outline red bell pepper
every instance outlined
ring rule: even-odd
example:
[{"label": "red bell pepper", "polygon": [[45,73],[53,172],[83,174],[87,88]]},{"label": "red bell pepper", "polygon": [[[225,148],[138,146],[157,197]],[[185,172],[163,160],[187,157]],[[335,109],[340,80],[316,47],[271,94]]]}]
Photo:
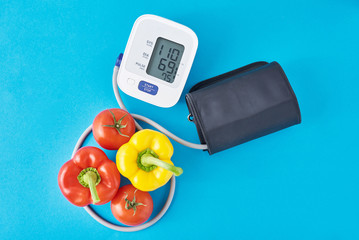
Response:
[{"label": "red bell pepper", "polygon": [[108,159],[105,153],[101,149],[94,147],[83,147],[77,151],[73,158],[65,163],[61,168],[58,177],[58,184],[64,196],[74,205],[82,207],[92,203],[97,205],[104,204],[112,200],[119,188],[120,184],[120,176],[115,163]]}]

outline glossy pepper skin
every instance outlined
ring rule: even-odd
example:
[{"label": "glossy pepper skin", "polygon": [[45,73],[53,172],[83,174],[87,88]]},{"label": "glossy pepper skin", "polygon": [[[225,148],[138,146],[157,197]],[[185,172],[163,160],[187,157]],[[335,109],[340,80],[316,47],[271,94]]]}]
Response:
[{"label": "glossy pepper skin", "polygon": [[118,151],[116,157],[116,161],[117,167],[121,174],[130,180],[134,187],[142,191],[152,191],[166,184],[173,175],[179,176],[183,171],[182,169],[174,166],[171,160],[173,153],[173,146],[167,137],[163,134],[159,132],[147,129],[136,132],[127,143],[121,146]]},{"label": "glossy pepper skin", "polygon": [[[58,183],[62,193],[72,204],[82,207],[92,203],[98,205],[104,204],[112,200],[114,196],[115,196],[120,185],[120,175],[116,167],[116,164],[107,158],[106,154],[101,149],[94,147],[83,147],[77,151],[73,158],[65,163],[60,169],[58,177]],[[88,185],[86,187],[82,185]]]}]

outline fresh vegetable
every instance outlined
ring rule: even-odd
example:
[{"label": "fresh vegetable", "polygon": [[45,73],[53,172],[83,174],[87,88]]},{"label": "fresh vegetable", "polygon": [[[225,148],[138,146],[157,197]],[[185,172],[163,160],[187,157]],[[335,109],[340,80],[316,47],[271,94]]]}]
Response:
[{"label": "fresh vegetable", "polygon": [[116,155],[116,162],[118,169],[123,176],[127,177],[136,188],[143,191],[152,191],[162,186],[168,182],[172,175],[178,176],[182,174],[183,170],[181,168],[173,166],[173,164],[170,159],[173,154],[173,146],[167,137],[163,134],[159,132],[147,129],[136,132],[132,137],[129,142],[121,146]]},{"label": "fresh vegetable", "polygon": [[107,158],[106,154],[98,148],[94,147],[83,147],[77,151],[73,158],[65,163],[61,168],[58,177],[58,183],[62,193],[72,204],[82,207],[92,203],[97,205],[104,204],[113,199],[120,185],[120,175],[116,167],[116,164]]},{"label": "fresh vegetable", "polygon": [[141,224],[148,220],[153,210],[153,202],[151,197],[149,193],[147,192],[140,191],[130,184],[124,186],[120,188],[114,198],[111,202],[111,210],[116,219],[122,223],[131,226],[133,226]]},{"label": "fresh vegetable", "polygon": [[92,128],[94,137],[97,143],[102,147],[109,150],[118,150],[121,145],[128,142],[131,137],[135,132],[135,124],[134,120],[131,115],[127,112],[121,109],[114,108],[112,109],[108,109],[101,112],[95,117]]}]

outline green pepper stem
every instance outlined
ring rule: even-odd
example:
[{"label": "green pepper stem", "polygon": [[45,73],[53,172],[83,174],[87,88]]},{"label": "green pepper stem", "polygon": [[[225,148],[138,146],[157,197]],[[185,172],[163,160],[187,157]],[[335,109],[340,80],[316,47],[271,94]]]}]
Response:
[{"label": "green pepper stem", "polygon": [[82,178],[85,183],[87,183],[90,189],[91,196],[94,204],[100,201],[100,199],[97,192],[96,187],[97,178],[97,174],[92,171],[89,171],[85,173]]},{"label": "green pepper stem", "polygon": [[145,166],[151,166],[153,165],[164,168],[165,169],[174,173],[175,176],[178,176],[182,174],[183,173],[183,169],[179,167],[174,166],[159,159],[148,153],[145,154],[141,156],[141,164]]}]

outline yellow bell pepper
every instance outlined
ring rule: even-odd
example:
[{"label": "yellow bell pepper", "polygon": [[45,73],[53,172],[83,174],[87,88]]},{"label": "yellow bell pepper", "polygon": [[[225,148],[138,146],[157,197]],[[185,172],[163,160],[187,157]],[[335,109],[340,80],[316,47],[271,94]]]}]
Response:
[{"label": "yellow bell pepper", "polygon": [[127,143],[121,146],[117,152],[116,159],[117,168],[121,174],[130,180],[133,186],[142,191],[152,191],[166,184],[173,175],[177,176],[181,175],[183,171],[182,168],[175,167],[170,159],[173,154],[173,146],[167,137],[163,134],[159,132],[147,129],[136,132]]}]

